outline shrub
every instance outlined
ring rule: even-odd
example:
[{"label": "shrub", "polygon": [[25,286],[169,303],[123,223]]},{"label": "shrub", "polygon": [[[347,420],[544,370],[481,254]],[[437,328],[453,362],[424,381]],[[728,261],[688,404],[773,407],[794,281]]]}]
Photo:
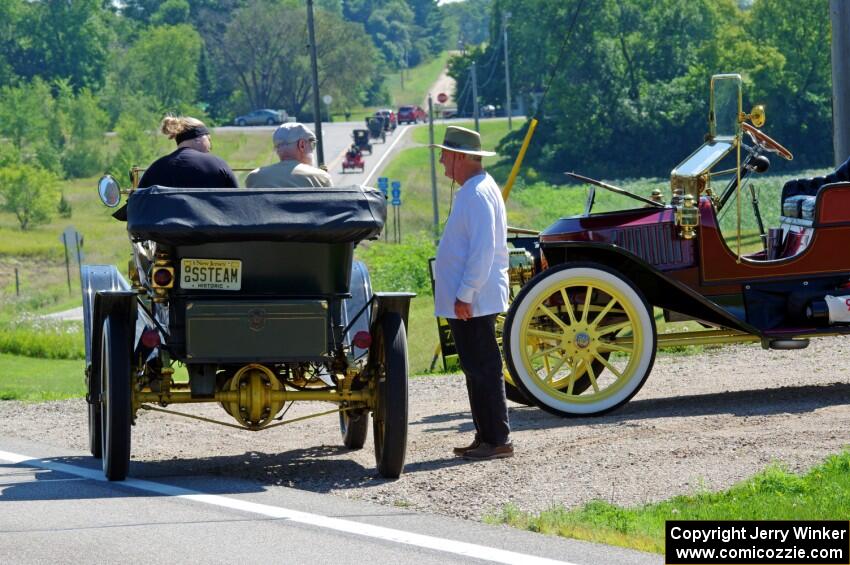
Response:
[{"label": "shrub", "polygon": [[59,215],[63,218],[72,218],[72,207],[69,201],[65,197],[64,192],[61,194],[57,209]]},{"label": "shrub", "polygon": [[430,276],[428,270],[428,259],[435,255],[435,249],[433,241],[424,234],[418,234],[411,237],[405,242],[401,244],[386,243],[382,241],[371,242],[358,250],[358,257],[365,262],[369,269],[372,281],[372,287],[377,291],[402,291],[415,292],[421,294],[431,294]]},{"label": "shrub", "polygon": [[49,222],[58,204],[57,177],[49,171],[37,166],[25,164],[14,164],[0,169],[0,209],[7,211],[15,215],[22,230],[27,230],[35,225]]}]

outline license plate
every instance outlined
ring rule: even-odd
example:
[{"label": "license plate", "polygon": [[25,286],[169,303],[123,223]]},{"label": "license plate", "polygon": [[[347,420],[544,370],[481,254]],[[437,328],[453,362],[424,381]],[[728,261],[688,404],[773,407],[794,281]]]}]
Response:
[{"label": "license plate", "polygon": [[237,290],[241,290],[241,260],[219,259],[201,259],[185,258],[181,260],[180,287],[184,289]]}]

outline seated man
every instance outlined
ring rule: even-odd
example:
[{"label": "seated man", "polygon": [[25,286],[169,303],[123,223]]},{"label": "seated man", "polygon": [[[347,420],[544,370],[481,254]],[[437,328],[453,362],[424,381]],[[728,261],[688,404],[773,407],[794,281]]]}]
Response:
[{"label": "seated man", "polygon": [[349,149],[346,155],[346,157],[353,160],[360,156],[361,156],[361,152],[357,146],[356,145],[352,145]]},{"label": "seated man", "polygon": [[833,172],[825,176],[806,179],[794,179],[785,183],[782,190],[781,201],[784,203],[789,197],[797,195],[804,195],[815,196],[820,188],[825,185],[840,182],[850,182],[850,158],[849,158]]},{"label": "seated man", "polygon": [[246,178],[246,188],[286,188],[309,187],[332,187],[331,177],[327,172],[313,166],[313,153],[316,141],[316,137],[310,129],[299,123],[284,123],[277,128],[272,136],[275,149],[280,161],[275,164],[253,170]]}]

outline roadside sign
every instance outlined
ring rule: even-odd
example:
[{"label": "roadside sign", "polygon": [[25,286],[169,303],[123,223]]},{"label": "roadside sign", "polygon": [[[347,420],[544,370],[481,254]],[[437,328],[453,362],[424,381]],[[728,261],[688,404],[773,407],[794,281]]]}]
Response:
[{"label": "roadside sign", "polygon": [[378,180],[378,187],[385,196],[387,196],[389,185],[389,179],[386,177],[380,177],[376,180]]},{"label": "roadside sign", "polygon": [[330,105],[332,103],[333,99],[331,95],[326,94],[326,95],[323,96],[323,101],[326,105]]},{"label": "roadside sign", "polygon": [[82,259],[82,252],[80,248],[83,246],[83,235],[72,226],[68,226],[59,236],[59,240],[66,248],[66,254],[68,248],[74,249],[75,247],[78,261]]},{"label": "roadside sign", "polygon": [[392,195],[392,199],[391,203],[395,206],[401,206],[400,194],[401,190],[401,185],[400,181],[392,181],[392,189],[391,193]]},{"label": "roadside sign", "polygon": [[445,93],[439,93],[437,96],[437,100],[440,104],[445,103],[448,99],[448,95]]}]

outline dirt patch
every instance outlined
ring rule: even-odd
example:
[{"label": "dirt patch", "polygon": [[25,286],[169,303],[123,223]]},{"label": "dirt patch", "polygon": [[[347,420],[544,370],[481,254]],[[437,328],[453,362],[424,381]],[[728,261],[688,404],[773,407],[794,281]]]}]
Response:
[{"label": "dirt patch", "polygon": [[[465,390],[460,375],[411,379],[409,442],[405,475],[395,482],[379,478],[375,472],[371,436],[365,449],[352,452],[341,447],[336,417],[329,416],[255,433],[144,411],[133,429],[132,477],[152,477],[199,473],[224,475],[473,519],[509,503],[533,512],[561,503],[571,507],[599,498],[621,505],[639,504],[706,489],[723,489],[752,475],[774,461],[800,473],[850,444],[850,360],[850,340],[824,337],[802,352],[765,351],[756,345],[735,346],[695,356],[660,356],[643,390],[626,407],[600,418],[561,419],[535,408],[510,405],[516,458],[474,464],[452,457],[451,446],[467,443],[473,436]],[[0,403],[0,436],[13,436],[62,447],[86,450],[85,404],[79,400],[40,404]],[[230,421],[221,407],[210,405],[174,408]],[[325,409],[327,405],[295,403],[287,418]]]}]

